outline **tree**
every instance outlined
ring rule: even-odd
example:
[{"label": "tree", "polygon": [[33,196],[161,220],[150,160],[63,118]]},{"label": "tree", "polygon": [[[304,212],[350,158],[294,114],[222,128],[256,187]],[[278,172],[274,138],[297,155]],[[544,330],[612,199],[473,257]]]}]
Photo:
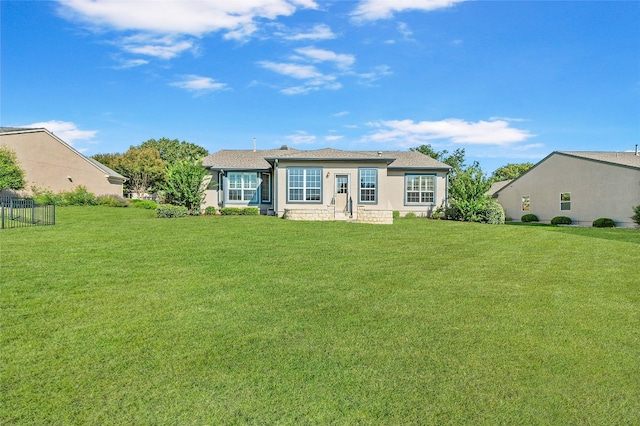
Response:
[{"label": "tree", "polygon": [[5,146],[0,146],[0,191],[8,189],[9,190],[18,190],[22,189],[26,186],[25,175],[24,171],[20,168],[16,153],[11,149]]},{"label": "tree", "polygon": [[91,157],[92,158],[105,166],[110,168],[116,172],[120,161],[122,157],[122,154],[116,153],[115,154],[105,153],[104,154],[100,153],[101,154],[96,154]]},{"label": "tree", "polygon": [[199,161],[187,160],[180,160],[176,162],[168,165],[166,172],[166,180],[163,186],[167,203],[186,207],[192,214],[199,209],[204,197],[204,193],[206,186],[204,183],[204,178],[206,174],[206,169],[199,164]]},{"label": "tree", "polygon": [[146,193],[155,193],[160,189],[165,179],[165,174],[166,162],[162,160],[157,149],[150,147],[143,148],[139,147],[132,147],[124,154],[123,153],[116,164],[115,171],[116,171],[129,179],[125,183],[125,187],[128,191],[136,193],[140,199]]},{"label": "tree", "polygon": [[472,165],[457,173],[455,179],[451,180],[449,184],[450,216],[455,219],[467,221],[482,222],[485,214],[491,201],[490,197],[486,194],[491,185],[490,181],[484,174],[478,162],[474,162]]},{"label": "tree", "polygon": [[140,148],[148,148],[148,147],[157,149],[162,160],[169,164],[172,164],[181,160],[199,160],[208,155],[208,151],[202,147],[192,143],[175,139],[161,138],[158,140],[150,139],[140,145]]},{"label": "tree", "polygon": [[422,145],[411,149],[412,151],[416,151],[442,162],[452,167],[454,172],[464,169],[465,156],[465,152],[464,148],[456,148],[452,154],[448,155],[450,153],[446,150],[440,151],[435,151],[430,144]]},{"label": "tree", "polygon": [[517,178],[526,172],[533,167],[533,163],[526,162],[524,163],[510,163],[499,168],[494,171],[490,179],[491,183],[495,182],[508,180],[512,180]]}]

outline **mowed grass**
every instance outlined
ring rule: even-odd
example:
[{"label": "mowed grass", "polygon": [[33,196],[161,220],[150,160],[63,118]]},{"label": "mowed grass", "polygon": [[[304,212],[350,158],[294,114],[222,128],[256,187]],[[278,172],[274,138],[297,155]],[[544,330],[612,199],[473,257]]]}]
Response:
[{"label": "mowed grass", "polygon": [[200,217],[156,220],[153,211],[96,207],[59,207],[56,226],[0,231],[0,424],[506,424],[560,424],[621,425],[640,424],[640,231],[632,230],[482,225],[403,218],[388,226],[332,222],[293,222],[270,217]]}]

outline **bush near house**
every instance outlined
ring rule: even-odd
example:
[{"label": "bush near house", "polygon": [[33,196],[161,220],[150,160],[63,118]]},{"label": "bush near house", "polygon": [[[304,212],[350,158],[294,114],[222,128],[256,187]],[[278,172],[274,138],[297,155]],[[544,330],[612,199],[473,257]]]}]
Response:
[{"label": "bush near house", "polygon": [[129,200],[117,195],[102,195],[97,197],[97,204],[101,206],[114,207],[128,207],[130,203],[129,204]]},{"label": "bush near house", "polygon": [[484,210],[480,214],[481,218],[480,222],[490,224],[505,224],[505,215],[503,207],[498,203],[492,200],[487,205]]},{"label": "bush near house", "polygon": [[599,218],[594,221],[592,225],[593,227],[602,228],[612,228],[616,226],[614,221],[612,219],[608,218]]},{"label": "bush near house", "polygon": [[241,215],[245,216],[254,215],[259,215],[259,209],[255,207],[247,207],[243,208],[233,207],[225,207],[220,209],[220,215]]},{"label": "bush near house", "polygon": [[214,215],[216,214],[216,210],[215,207],[211,206],[209,206],[205,208],[204,214],[207,215]]},{"label": "bush near house", "polygon": [[417,217],[415,213],[413,212],[409,212],[404,215],[405,220],[406,219],[415,219]]},{"label": "bush near house", "polygon": [[633,207],[634,213],[634,214],[631,218],[634,222],[635,223],[640,226],[640,205]]},{"label": "bush near house", "polygon": [[184,217],[189,215],[189,211],[186,207],[182,206],[176,206],[168,204],[162,204],[157,206],[157,218],[171,218]]},{"label": "bush near house", "polygon": [[537,222],[539,221],[538,217],[534,214],[528,213],[530,214],[526,214],[521,217],[521,221],[526,223],[527,222]]},{"label": "bush near house", "polygon": [[566,216],[556,216],[551,220],[551,224],[554,225],[571,225],[572,223],[572,219]]}]

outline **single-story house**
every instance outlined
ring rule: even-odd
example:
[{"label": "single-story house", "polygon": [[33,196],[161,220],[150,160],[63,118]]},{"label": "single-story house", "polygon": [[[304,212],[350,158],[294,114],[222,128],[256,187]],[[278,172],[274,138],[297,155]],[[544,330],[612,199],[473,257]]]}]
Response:
[{"label": "single-story house", "polygon": [[19,128],[1,127],[0,132],[0,146],[6,146],[15,152],[20,166],[24,170],[27,183],[24,193],[30,194],[32,186],[54,192],[71,191],[81,185],[86,187],[88,191],[97,195],[123,195],[123,183],[127,181],[125,177],[96,161],[85,156],[46,129],[42,128]]},{"label": "single-story house", "polygon": [[363,222],[391,223],[394,209],[402,215],[413,211],[416,215],[429,216],[436,207],[446,203],[447,181],[450,166],[416,151],[346,151],[329,148],[317,150],[300,150],[283,146],[279,149],[265,150],[222,150],[204,158],[203,165],[210,170],[210,179],[203,206],[228,207],[255,206],[263,213],[291,219],[312,220],[351,220]]},{"label": "single-story house", "polygon": [[541,222],[549,223],[555,216],[566,216],[571,218],[574,224],[591,225],[594,220],[603,217],[613,219],[619,227],[633,227],[632,215],[634,206],[640,205],[640,156],[637,152],[560,152],[556,151],[547,156],[528,171],[496,191],[493,196],[503,206],[506,216],[518,221],[525,214],[530,213],[535,214]]}]

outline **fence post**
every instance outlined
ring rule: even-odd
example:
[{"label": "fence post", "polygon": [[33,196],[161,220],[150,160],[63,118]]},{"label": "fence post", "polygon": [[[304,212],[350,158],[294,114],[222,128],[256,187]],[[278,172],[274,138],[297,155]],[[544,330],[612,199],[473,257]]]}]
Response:
[{"label": "fence post", "polygon": [[0,229],[4,229],[4,215],[5,208],[3,204],[0,204],[0,214],[1,220],[0,218],[1,224],[1,225]]}]

